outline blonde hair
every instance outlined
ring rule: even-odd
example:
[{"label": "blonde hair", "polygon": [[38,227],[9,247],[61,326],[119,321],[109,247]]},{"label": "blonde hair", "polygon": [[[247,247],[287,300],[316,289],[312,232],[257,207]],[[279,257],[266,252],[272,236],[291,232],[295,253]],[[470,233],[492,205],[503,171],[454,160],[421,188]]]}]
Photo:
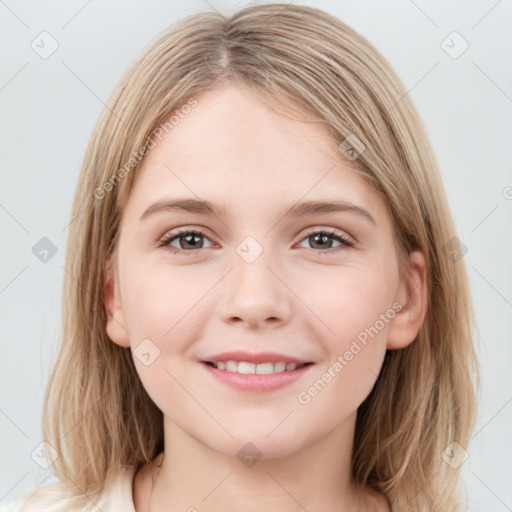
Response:
[{"label": "blonde hair", "polygon": [[116,345],[107,336],[104,296],[106,263],[115,256],[121,215],[136,178],[144,149],[160,125],[168,128],[171,114],[200,94],[232,80],[276,103],[295,105],[304,118],[323,123],[339,144],[351,134],[366,147],[352,164],[383,194],[392,218],[403,270],[406,266],[406,255],[416,249],[424,253],[427,269],[428,311],[416,340],[405,349],[388,351],[374,388],[358,410],[352,462],[354,481],[371,487],[387,497],[395,511],[454,511],[461,504],[457,496],[460,468],[452,468],[441,455],[451,442],[468,445],[475,417],[478,370],[472,339],[472,329],[475,325],[464,260],[451,258],[446,246],[457,237],[437,163],[422,122],[403,85],[385,58],[362,36],[335,17],[316,8],[275,3],[246,7],[227,18],[215,13],[201,13],[182,20],[152,43],[130,67],[113,93],[98,122],[88,146],[75,195],[69,232],[63,295],[63,341],[46,393],[43,420],[44,438],[60,455],[53,465],[56,475],[78,502],[103,491],[119,465],[139,466],[163,451],[163,415],[145,391],[135,368],[130,350]]}]

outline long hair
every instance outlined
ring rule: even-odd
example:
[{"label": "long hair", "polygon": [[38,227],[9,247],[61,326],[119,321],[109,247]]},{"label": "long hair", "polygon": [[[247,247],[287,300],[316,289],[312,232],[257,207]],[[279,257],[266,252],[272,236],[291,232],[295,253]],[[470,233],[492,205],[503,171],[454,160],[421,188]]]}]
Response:
[{"label": "long hair", "polygon": [[143,388],[129,349],[116,345],[106,336],[105,265],[116,253],[121,213],[136,179],[140,163],[162,129],[169,133],[182,114],[193,108],[196,96],[230,80],[254,91],[275,104],[292,105],[301,119],[323,123],[339,144],[346,140],[358,140],[366,148],[351,164],[383,195],[391,215],[403,273],[406,269],[406,255],[415,249],[424,252],[427,268],[428,312],[415,341],[403,349],[386,351],[383,366],[372,391],[358,409],[352,459],[353,479],[385,495],[395,511],[455,511],[460,503],[460,467],[446,463],[443,454],[454,441],[466,449],[475,419],[478,368],[471,335],[475,324],[464,260],[455,254],[456,232],[436,160],[425,129],[408,93],[387,60],[366,39],[337,18],[317,8],[276,3],[249,6],[227,17],[212,12],[196,14],[179,22],[148,46],[123,76],[102,113],[87,148],[74,199],[68,237],[62,302],[63,314],[62,345],[47,388],[43,417],[43,437],[59,454],[52,467],[69,494],[84,503],[110,483],[114,470],[121,465],[139,467],[163,450],[163,415]]}]

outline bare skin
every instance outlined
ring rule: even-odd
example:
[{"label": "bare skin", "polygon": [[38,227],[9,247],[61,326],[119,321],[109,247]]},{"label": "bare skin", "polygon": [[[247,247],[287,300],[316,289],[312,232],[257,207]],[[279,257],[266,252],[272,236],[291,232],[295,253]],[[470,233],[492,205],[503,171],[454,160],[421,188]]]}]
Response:
[{"label": "bare skin", "polygon": [[[152,484],[150,468],[139,469],[132,484],[136,512],[241,510],[246,511],[277,510],[288,512],[390,511],[388,500],[368,488],[358,489],[351,478],[351,457],[357,409],[371,391],[387,350],[401,349],[414,341],[426,313],[425,262],[420,252],[410,254],[411,278],[400,280],[391,218],[383,198],[340,156],[336,143],[320,123],[304,123],[281,115],[247,91],[230,84],[196,97],[198,104],[146,157],[122,217],[118,259],[110,266],[105,294],[108,313],[107,333],[114,343],[134,350],[147,338],[160,352],[149,366],[133,357],[143,385],[164,416],[165,452],[148,507]],[[230,350],[282,353],[315,363],[303,377],[271,392],[243,392],[216,381],[205,368],[204,357]],[[226,206],[226,214],[210,215],[174,210],[160,211],[139,220],[150,205],[164,197],[202,199]],[[353,211],[290,216],[284,213],[300,200],[343,200],[366,210],[374,220]],[[333,375],[333,363],[351,349],[358,335],[384,315],[389,315],[376,334]],[[235,249],[250,235],[264,252],[249,264]],[[207,236],[195,235],[197,251],[191,249],[184,234],[164,246],[157,245],[165,235],[175,235],[177,229],[203,230]],[[248,442],[257,447],[262,457],[249,468],[237,454]],[[353,243],[349,247],[329,237],[323,247],[315,233],[329,229]],[[330,369],[332,379],[317,395],[303,394]],[[388,314],[394,303],[402,309]],[[307,403],[297,398],[309,395]]]},{"label": "bare skin", "polygon": [[[133,482],[132,490],[134,506],[136,512],[150,512],[155,509],[148,507],[152,494],[152,490],[154,493],[153,480],[157,481],[159,476],[159,469],[154,465],[144,464],[136,473]],[[391,510],[389,501],[383,496],[377,493],[370,488],[366,488],[362,494],[359,501],[356,505],[357,509],[353,507],[347,510],[355,511],[388,512]],[[163,455],[159,455],[152,463],[157,465],[160,464]]]}]

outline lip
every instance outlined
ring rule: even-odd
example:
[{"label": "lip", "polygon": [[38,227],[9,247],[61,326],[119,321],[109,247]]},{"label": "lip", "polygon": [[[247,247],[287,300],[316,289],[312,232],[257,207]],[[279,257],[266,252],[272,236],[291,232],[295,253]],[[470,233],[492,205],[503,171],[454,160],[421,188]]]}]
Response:
[{"label": "lip", "polygon": [[[225,370],[220,370],[209,365],[204,362],[200,362],[201,366],[214,378],[219,382],[238,390],[254,392],[258,393],[272,391],[292,383],[305,375],[314,365],[313,363],[294,370],[271,374],[242,374]],[[246,359],[243,359],[248,362],[254,362]],[[267,358],[265,362],[271,362]],[[217,361],[222,359],[214,359]]]},{"label": "lip", "polygon": [[239,362],[242,361],[258,364],[268,362],[284,362],[289,363],[304,364],[313,361],[303,360],[283,354],[267,352],[257,353],[251,353],[243,351],[231,351],[229,352],[224,352],[220,354],[214,355],[201,359],[201,362],[208,362],[227,361],[231,360]]}]

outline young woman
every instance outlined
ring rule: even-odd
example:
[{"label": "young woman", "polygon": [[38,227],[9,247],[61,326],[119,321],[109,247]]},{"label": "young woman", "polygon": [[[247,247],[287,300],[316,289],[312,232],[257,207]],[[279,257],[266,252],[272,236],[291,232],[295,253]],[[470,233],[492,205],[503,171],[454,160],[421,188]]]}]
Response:
[{"label": "young woman", "polygon": [[3,510],[227,511],[458,511],[459,474],[475,416],[476,363],[470,332],[474,322],[464,262],[450,252],[456,233],[438,169],[425,129],[406,91],[384,57],[358,33],[336,18],[316,8],[279,4],[246,7],[229,18],[206,12],[183,20],[149,46],[122,78],[100,119],[88,147],[75,196],[68,242],[63,306],[64,338],[48,388],[44,413],[44,439],[57,455],[52,465],[61,483],[38,487]]}]

